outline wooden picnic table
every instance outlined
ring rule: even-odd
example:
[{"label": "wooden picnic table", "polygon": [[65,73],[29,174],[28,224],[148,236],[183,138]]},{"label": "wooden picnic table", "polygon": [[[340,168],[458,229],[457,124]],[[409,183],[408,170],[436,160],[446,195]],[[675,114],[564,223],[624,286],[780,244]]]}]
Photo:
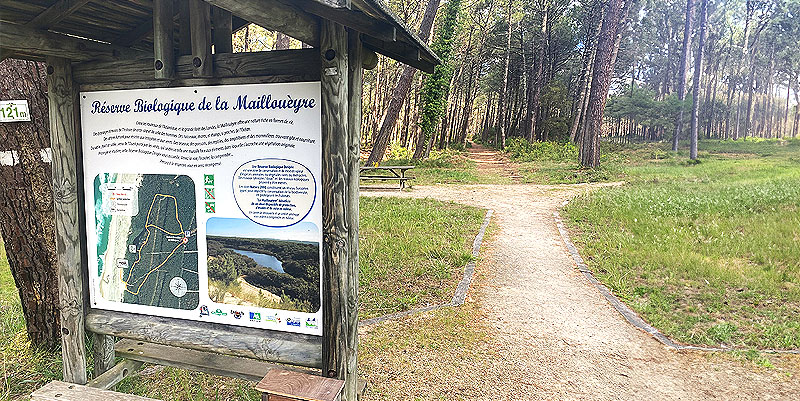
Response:
[{"label": "wooden picnic table", "polygon": [[400,190],[405,189],[405,182],[413,178],[405,176],[406,171],[413,169],[415,167],[407,165],[405,166],[364,166],[360,167],[360,179],[365,180],[388,181],[399,181]]}]

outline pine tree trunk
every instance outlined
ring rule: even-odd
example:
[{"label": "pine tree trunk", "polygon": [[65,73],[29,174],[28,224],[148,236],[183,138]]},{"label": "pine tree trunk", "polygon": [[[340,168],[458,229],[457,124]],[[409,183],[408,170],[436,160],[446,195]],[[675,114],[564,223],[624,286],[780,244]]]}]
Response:
[{"label": "pine tree trunk", "polygon": [[680,136],[683,129],[684,119],[683,103],[686,95],[686,77],[688,66],[688,61],[691,45],[691,39],[692,25],[694,17],[694,0],[687,0],[685,11],[685,19],[683,43],[683,48],[680,65],[678,95],[681,102],[681,107],[677,117],[675,130],[673,138],[673,145],[672,150],[677,152],[679,144]]},{"label": "pine tree trunk", "polygon": [[[375,136],[372,149],[366,163],[372,165],[382,161],[389,143],[390,137],[398,118],[401,109],[405,100],[408,96],[415,75],[416,69],[406,65],[392,93],[392,96],[388,106],[379,130]],[[441,0],[429,0],[420,27],[420,37],[423,42],[427,43],[430,35],[436,14]]]},{"label": "pine tree trunk", "polygon": [[693,79],[695,87],[693,91],[693,101],[691,119],[690,158],[695,161],[698,157],[698,144],[699,118],[700,88],[703,60],[703,56],[707,30],[707,6],[708,0],[701,0],[699,21],[700,19],[700,30],[698,42],[698,49],[695,61],[694,79]]},{"label": "pine tree trunk", "polygon": [[44,65],[29,61],[7,59],[0,63],[0,91],[5,99],[24,99],[28,101],[31,114],[31,122],[0,123],[0,152],[11,157],[0,164],[0,233],[4,239],[8,260],[20,297],[29,337],[33,345],[52,348],[60,342],[59,306],[57,272],[55,265],[55,231],[52,200],[48,108],[46,94],[47,89]]},{"label": "pine tree trunk", "polygon": [[587,121],[580,148],[580,161],[582,166],[594,168],[599,166],[600,156],[600,145],[599,140],[603,122],[604,111],[613,73],[616,56],[621,38],[623,21],[625,20],[632,0],[610,0],[607,4],[600,33],[598,38],[597,51],[589,100],[589,106],[587,110]]}]

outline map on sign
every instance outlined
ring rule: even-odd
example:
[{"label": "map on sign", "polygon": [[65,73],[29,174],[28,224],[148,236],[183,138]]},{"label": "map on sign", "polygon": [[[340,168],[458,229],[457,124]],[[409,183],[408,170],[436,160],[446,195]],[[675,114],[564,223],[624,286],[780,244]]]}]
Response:
[{"label": "map on sign", "polygon": [[120,174],[105,173],[96,176],[94,181],[95,215],[98,239],[97,245],[99,288],[99,293],[102,298],[109,301],[185,310],[197,309],[199,302],[199,288],[196,203],[194,182],[188,176],[152,174]]}]

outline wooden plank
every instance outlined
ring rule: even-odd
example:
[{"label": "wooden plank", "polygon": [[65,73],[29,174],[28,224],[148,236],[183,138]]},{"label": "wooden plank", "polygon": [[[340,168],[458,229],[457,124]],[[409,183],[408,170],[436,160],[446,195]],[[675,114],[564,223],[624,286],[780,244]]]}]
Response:
[{"label": "wooden plank", "polygon": [[93,332],[141,341],[190,349],[217,353],[314,368],[320,368],[322,364],[321,356],[322,350],[321,338],[316,336],[224,325],[207,322],[198,322],[92,309],[86,316],[86,328]]},{"label": "wooden plank", "polygon": [[258,382],[255,389],[270,396],[270,399],[274,399],[272,396],[284,397],[293,400],[316,401],[333,401],[337,399],[344,385],[344,381],[285,370],[279,369],[272,369]]},{"label": "wooden plank", "polygon": [[360,12],[354,12],[344,7],[335,6],[319,0],[278,0],[287,4],[292,4],[304,11],[309,13],[338,23],[347,27],[385,41],[395,41],[397,37],[397,32],[394,26],[384,21],[372,18]]},{"label": "wooden plank", "polygon": [[229,53],[233,53],[232,37],[233,33],[233,22],[232,13],[226,10],[216,7],[212,7],[212,15],[214,54]]},{"label": "wooden plank", "polygon": [[134,58],[142,56],[143,52],[122,47],[45,31],[0,21],[0,42],[3,48],[10,51],[54,57],[68,58],[76,61],[97,59],[102,60],[114,60],[122,58]]},{"label": "wooden plank", "polygon": [[[355,131],[350,129],[351,95],[348,49],[348,35],[343,25],[323,19],[320,37],[321,43],[320,49],[322,61],[321,94],[323,161],[322,182],[325,189],[323,193],[323,307],[323,371],[326,376],[350,382],[357,379],[356,365],[357,341],[356,313],[357,309],[357,241],[358,211],[358,164],[357,160],[358,142],[351,137]],[[346,391],[344,399],[355,401],[354,397]],[[360,68],[361,54],[357,50],[357,64]]]},{"label": "wooden plank", "polygon": [[54,210],[54,219],[56,227],[56,245],[62,339],[63,376],[66,381],[79,384],[86,384],[86,358],[84,330],[84,278],[81,266],[81,255],[80,224],[78,198],[78,165],[77,161],[78,113],[77,91],[72,82],[72,72],[69,59],[47,57],[47,73],[50,131],[52,154],[52,170]]},{"label": "wooden plank", "polygon": [[178,79],[168,81],[164,80],[139,81],[127,82],[94,83],[80,84],[80,91],[101,91],[127,89],[139,89],[168,88],[194,86],[207,86],[273,83],[310,82],[319,81],[319,77],[300,75],[274,75],[270,76],[250,77],[220,78],[200,78]]},{"label": "wooden plank", "polygon": [[340,9],[351,9],[351,0],[311,0],[316,3],[330,7]]},{"label": "wooden plank", "polygon": [[210,10],[210,5],[202,0],[189,0],[190,26],[192,52],[193,76],[203,78],[213,77],[214,74],[211,47],[211,33]]},{"label": "wooden plank", "polygon": [[123,339],[116,344],[115,349],[118,355],[131,360],[169,366],[203,372],[215,375],[236,378],[255,382],[259,382],[271,369],[290,369],[302,373],[318,375],[318,371],[308,369],[294,368],[253,359],[187,349],[127,339]]},{"label": "wooden plank", "polygon": [[51,27],[70,15],[92,0],[59,0],[39,14],[25,25],[32,28],[47,28]]},{"label": "wooden plank", "polygon": [[106,390],[110,389],[121,381],[137,372],[143,364],[143,362],[129,359],[125,359],[113,366],[102,374],[96,377],[87,383],[87,386],[94,388]]},{"label": "wooden plank", "polygon": [[[228,53],[212,55],[214,69],[217,78],[273,76],[283,75],[288,76],[296,75],[306,80],[319,80],[321,65],[317,49],[292,49],[275,51],[246,53]],[[74,66],[74,78],[77,83],[109,83],[118,82],[149,81],[153,80],[153,58],[140,58],[124,60],[82,63]],[[176,60],[175,79],[187,79],[193,76],[193,56],[181,56]]]},{"label": "wooden plank", "polygon": [[31,396],[31,401],[159,401],[155,399],[105,390],[59,381],[53,381],[34,392]]},{"label": "wooden plank", "polygon": [[173,32],[174,31],[173,16],[173,0],[153,0],[153,22],[154,44],[154,55],[155,59],[153,65],[156,79],[173,79],[175,76],[175,58]]},{"label": "wooden plank", "polygon": [[238,16],[267,29],[284,33],[314,47],[319,46],[319,29],[320,23],[318,18],[291,6],[279,2],[275,0],[205,0],[210,4],[227,10]]},{"label": "wooden plank", "polygon": [[94,377],[97,377],[103,374],[115,366],[114,342],[114,338],[110,336],[94,333],[93,334],[94,339],[93,344],[93,355]]}]

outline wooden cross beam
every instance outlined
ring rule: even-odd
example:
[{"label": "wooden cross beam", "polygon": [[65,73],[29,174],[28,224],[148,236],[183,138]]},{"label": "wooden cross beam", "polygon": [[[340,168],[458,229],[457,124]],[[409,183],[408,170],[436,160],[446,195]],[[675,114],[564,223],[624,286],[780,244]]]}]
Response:
[{"label": "wooden cross beam", "polygon": [[39,14],[25,25],[32,28],[41,28],[46,29],[56,24],[76,11],[83,6],[92,0],[59,0]]},{"label": "wooden cross beam", "polygon": [[[235,15],[270,30],[278,31],[315,47],[319,46],[319,35],[320,23],[318,18],[296,8],[274,0],[205,0],[210,4],[229,11]],[[269,12],[262,11],[269,10]]]},{"label": "wooden cross beam", "polygon": [[97,59],[102,60],[113,60],[123,58],[134,58],[146,56],[145,53],[127,48],[55,33],[0,21],[0,42],[6,51],[17,52],[42,56],[50,56],[67,58],[76,61]]},{"label": "wooden cross beam", "polygon": [[295,5],[302,10],[320,17],[333,21],[357,31],[384,41],[395,41],[397,38],[396,28],[388,23],[371,18],[361,13],[356,13],[348,10],[343,6],[338,6],[330,5],[334,1],[328,0],[278,0],[288,5],[291,4]]}]

